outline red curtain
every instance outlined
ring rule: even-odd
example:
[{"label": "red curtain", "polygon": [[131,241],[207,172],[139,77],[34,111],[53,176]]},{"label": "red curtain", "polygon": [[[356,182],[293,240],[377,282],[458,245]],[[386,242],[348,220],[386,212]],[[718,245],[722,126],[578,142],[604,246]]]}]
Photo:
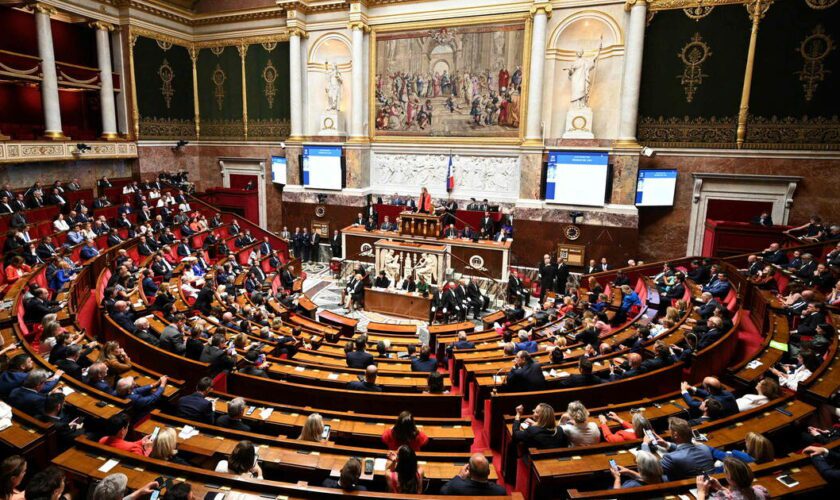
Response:
[{"label": "red curtain", "polygon": [[739,222],[749,222],[754,218],[759,216],[763,211],[772,212],[772,202],[737,200],[709,199],[707,208],[706,219]]},{"label": "red curtain", "polygon": [[43,135],[44,129],[44,123],[40,88],[36,86],[25,86],[12,83],[2,83],[0,87],[0,130],[3,134],[8,135],[14,139],[25,140],[33,140]]}]

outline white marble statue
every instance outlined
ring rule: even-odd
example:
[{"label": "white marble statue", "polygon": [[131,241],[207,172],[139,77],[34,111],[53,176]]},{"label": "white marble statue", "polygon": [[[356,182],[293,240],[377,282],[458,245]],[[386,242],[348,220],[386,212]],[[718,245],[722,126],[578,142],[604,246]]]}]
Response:
[{"label": "white marble statue", "polygon": [[412,254],[405,254],[402,279],[407,280],[412,274],[413,269],[412,258]]},{"label": "white marble statue", "polygon": [[382,268],[393,285],[400,279],[400,254],[394,254],[393,250],[385,249],[382,255],[383,263]]},{"label": "white marble statue", "polygon": [[414,268],[417,278],[424,277],[427,283],[432,284],[437,282],[436,271],[437,273],[437,256],[433,254],[424,253],[417,263]]},{"label": "white marble statue", "polygon": [[563,69],[569,73],[570,85],[570,95],[571,107],[579,109],[587,107],[591,91],[592,77],[592,73],[596,65],[602,49],[602,43],[593,58],[583,58],[584,53],[581,49],[577,51],[575,60],[570,67]]},{"label": "white marble statue", "polygon": [[325,90],[328,102],[327,109],[329,111],[337,111],[340,109],[341,91],[343,81],[339,72],[338,65],[334,62],[329,71],[328,87]]}]

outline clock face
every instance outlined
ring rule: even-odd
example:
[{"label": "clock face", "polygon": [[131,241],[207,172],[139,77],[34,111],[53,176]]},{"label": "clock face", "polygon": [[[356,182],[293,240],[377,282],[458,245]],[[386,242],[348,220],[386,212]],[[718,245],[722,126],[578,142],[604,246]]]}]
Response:
[{"label": "clock face", "polygon": [[578,239],[581,235],[581,229],[574,225],[565,226],[564,233],[567,239],[573,241]]},{"label": "clock face", "polygon": [[326,210],[324,206],[318,205],[315,209],[315,213],[318,218],[325,216]]}]

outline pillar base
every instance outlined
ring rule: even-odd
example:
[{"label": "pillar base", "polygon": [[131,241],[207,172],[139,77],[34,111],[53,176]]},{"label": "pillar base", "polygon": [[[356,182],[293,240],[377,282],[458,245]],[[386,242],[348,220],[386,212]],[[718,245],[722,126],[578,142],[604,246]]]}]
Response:
[{"label": "pillar base", "polygon": [[44,138],[48,140],[61,141],[66,141],[72,139],[69,137],[64,135],[63,131],[48,131],[44,133]]},{"label": "pillar base", "polygon": [[1,132],[0,135],[0,141],[5,141],[10,139],[10,136],[4,135]]},{"label": "pillar base", "polygon": [[634,137],[629,139],[618,139],[613,142],[613,148],[620,149],[640,149],[641,146]]},{"label": "pillar base", "polygon": [[105,133],[101,134],[100,138],[103,140],[107,141],[111,141],[120,140],[121,136],[117,133],[109,132],[110,133]]}]

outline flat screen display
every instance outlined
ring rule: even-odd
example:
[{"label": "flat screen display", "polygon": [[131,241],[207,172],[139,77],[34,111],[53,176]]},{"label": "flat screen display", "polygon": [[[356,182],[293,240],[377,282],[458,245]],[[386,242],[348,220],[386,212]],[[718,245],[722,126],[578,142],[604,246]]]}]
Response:
[{"label": "flat screen display", "polygon": [[342,169],[341,165],[342,155],[342,148],[339,146],[304,146],[302,160],[302,168],[303,186],[307,188],[331,190],[342,190]]},{"label": "flat screen display", "polygon": [[635,201],[635,206],[673,206],[677,177],[677,170],[672,169],[664,170],[646,170],[639,170]]},{"label": "flat screen display", "polygon": [[276,184],[281,184],[285,185],[287,182],[287,161],[285,157],[277,156],[271,156],[271,172],[272,182]]},{"label": "flat screen display", "polygon": [[550,151],[546,169],[545,202],[552,203],[575,205],[604,206],[608,171],[608,153],[592,152],[570,152]]}]

